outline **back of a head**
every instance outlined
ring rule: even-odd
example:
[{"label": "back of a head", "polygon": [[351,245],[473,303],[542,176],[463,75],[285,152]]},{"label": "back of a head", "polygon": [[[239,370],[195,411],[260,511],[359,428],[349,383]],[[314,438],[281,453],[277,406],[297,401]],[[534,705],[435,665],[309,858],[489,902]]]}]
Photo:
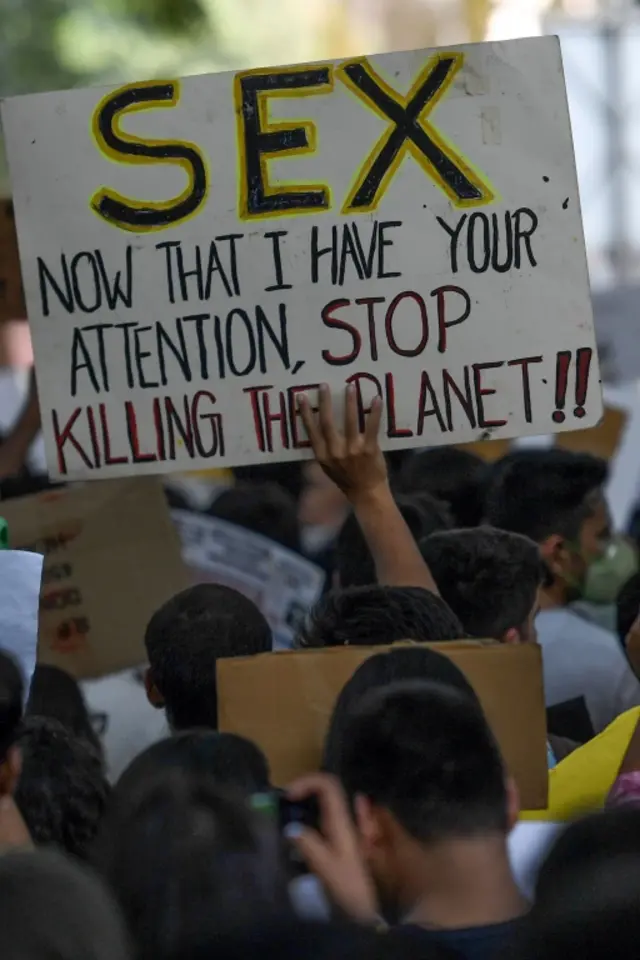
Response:
[{"label": "back of a head", "polygon": [[569,539],[578,535],[582,521],[592,511],[588,498],[604,485],[607,475],[607,462],[588,454],[577,453],[556,448],[523,450],[510,454],[495,466],[485,502],[485,521],[495,527],[526,535],[539,544],[553,534],[561,534]]},{"label": "back of a head", "polygon": [[99,754],[102,750],[100,742],[92,726],[87,706],[79,684],[74,677],[61,668],[51,665],[37,664],[31,682],[27,707],[27,715],[50,718],[58,721],[77,737],[86,739]]},{"label": "back of a head", "polygon": [[323,597],[313,611],[299,638],[299,647],[328,647],[350,645],[384,645],[406,640],[421,642],[443,642],[464,637],[464,631],[458,619],[443,600],[425,589],[414,587],[390,587],[374,585],[332,592]]},{"label": "back of a head", "polygon": [[237,591],[222,585],[206,583],[186,589],[165,603],[150,619],[145,635],[145,643],[153,681],[164,699],[169,719],[175,729],[201,728],[217,728],[216,661],[221,658],[250,655],[269,651],[272,647],[272,632],[266,619],[254,603]]},{"label": "back of a head", "polygon": [[486,464],[481,458],[465,450],[450,446],[434,448],[416,453],[407,460],[403,468],[400,481],[403,489],[413,492],[421,491],[429,493],[434,497],[448,505],[455,524],[460,527],[473,527],[482,521],[484,490],[487,474]]},{"label": "back of a head", "polygon": [[324,745],[323,770],[336,774],[345,728],[352,714],[363,697],[375,690],[403,681],[429,681],[450,686],[476,700],[476,694],[463,673],[450,659],[440,653],[423,646],[405,646],[368,657],[356,670],[343,688],[335,704]]},{"label": "back of a head", "polygon": [[55,720],[31,717],[25,720],[18,742],[22,755],[22,768],[15,795],[15,800],[36,846],[53,845],[78,858],[86,858],[89,847],[95,836],[106,807],[110,790],[102,768],[101,759],[86,741],[73,736],[67,729]]},{"label": "back of a head", "polygon": [[349,796],[364,795],[375,805],[389,811],[410,837],[424,845],[448,840],[498,834],[506,835],[509,823],[505,773],[500,752],[479,704],[466,693],[445,684],[411,681],[392,685],[372,692],[359,702],[345,724],[342,740],[336,759],[336,771]]},{"label": "back of a head", "polygon": [[289,910],[286,877],[280,854],[280,841],[275,824],[251,812],[246,805],[218,791],[210,778],[169,771],[149,782],[133,804],[121,809],[113,808],[105,820],[96,849],[95,864],[118,898],[141,956],[150,958],[180,950],[187,952],[191,945],[207,942],[217,931],[236,928]]},{"label": "back of a head", "polygon": [[121,960],[127,960],[130,954],[124,924],[117,906],[108,891],[92,872],[52,851],[8,853],[0,857],[0,940],[2,956],[10,960]]},{"label": "back of a head", "polygon": [[[335,566],[341,588],[345,588],[375,584],[377,579],[374,561],[364,536],[353,512],[346,519],[338,535],[335,552]],[[396,502],[416,542],[436,531],[451,528],[451,519],[446,507],[428,494],[417,496],[399,496]]]},{"label": "back of a head", "polygon": [[228,790],[245,797],[269,790],[270,780],[268,763],[262,751],[252,742],[234,734],[195,730],[181,733],[153,744],[135,758],[121,776],[114,792],[114,800],[119,804],[128,804],[156,777],[166,771],[179,771],[196,776],[209,776],[218,788]]},{"label": "back of a head", "polygon": [[538,590],[544,579],[545,571],[537,545],[527,537],[486,526],[473,529],[448,531],[433,534],[420,544],[422,554],[429,567],[444,600],[459,618],[466,633],[474,637],[502,639],[507,631],[514,628],[521,630],[525,628],[535,609]]},{"label": "back of a head", "polygon": [[571,877],[570,881],[558,887],[554,897],[534,904],[532,911],[521,923],[518,935],[508,956],[512,960],[564,960],[575,957],[583,960],[608,960],[611,956],[619,960],[636,960],[640,938],[640,912],[637,907],[640,894],[640,863],[635,855],[583,866],[582,871]]},{"label": "back of a head", "polygon": [[300,529],[298,519],[296,502],[290,494],[275,483],[241,483],[224,490],[217,496],[209,510],[210,515],[261,535],[295,552],[300,552]]},{"label": "back of a head", "polygon": [[616,626],[618,635],[623,645],[640,611],[640,571],[631,577],[623,587],[618,596],[616,604],[617,609]]},{"label": "back of a head", "polygon": [[575,822],[562,832],[551,848],[539,871],[536,887],[536,900],[541,906],[555,903],[563,891],[588,872],[596,873],[608,864],[618,861],[634,860],[638,874],[638,895],[640,895],[640,810],[635,808],[619,808],[588,816]]}]

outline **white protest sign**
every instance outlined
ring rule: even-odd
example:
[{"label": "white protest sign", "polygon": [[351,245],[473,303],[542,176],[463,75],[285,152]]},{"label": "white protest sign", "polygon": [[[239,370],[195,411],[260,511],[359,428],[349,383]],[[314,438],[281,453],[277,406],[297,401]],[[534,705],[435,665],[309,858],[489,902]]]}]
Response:
[{"label": "white protest sign", "polygon": [[269,622],[274,634],[274,648],[290,648],[308,611],[320,598],[326,576],[319,567],[295,553],[263,536],[216,518],[175,509],[171,514],[182,540],[184,562],[190,569],[196,582],[214,582],[234,588],[254,602]]},{"label": "white protest sign", "polygon": [[363,417],[376,391],[384,397],[383,446],[397,448],[546,433],[594,425],[602,414],[599,378],[572,141],[558,40],[549,37],[144,83],[16,98],[3,104],[24,281],[33,335],[49,469],[54,477],[93,477],[229,466],[310,455],[297,409],[299,394],[329,382],[339,411],[346,382],[356,383]]}]

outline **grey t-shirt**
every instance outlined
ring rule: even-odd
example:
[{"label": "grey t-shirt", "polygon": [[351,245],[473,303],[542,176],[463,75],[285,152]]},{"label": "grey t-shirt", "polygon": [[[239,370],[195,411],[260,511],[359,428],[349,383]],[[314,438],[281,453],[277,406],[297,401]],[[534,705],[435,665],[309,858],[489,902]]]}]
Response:
[{"label": "grey t-shirt", "polygon": [[583,697],[595,731],[599,733],[622,713],[640,705],[640,683],[634,674],[615,635],[580,616],[568,607],[541,611],[536,619],[539,642],[542,648],[545,694],[547,708]]}]

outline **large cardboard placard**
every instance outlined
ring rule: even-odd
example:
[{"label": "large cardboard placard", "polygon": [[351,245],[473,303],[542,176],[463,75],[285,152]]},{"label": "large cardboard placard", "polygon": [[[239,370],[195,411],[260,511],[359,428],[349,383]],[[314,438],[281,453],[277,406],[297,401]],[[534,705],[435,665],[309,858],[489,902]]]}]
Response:
[{"label": "large cardboard placard", "polygon": [[219,583],[234,588],[254,602],[267,619],[273,631],[275,648],[286,649],[291,647],[308,611],[320,598],[326,578],[324,571],[303,557],[265,537],[220,519],[182,510],[175,510],[170,512],[181,538],[184,559],[196,583],[205,582]]},{"label": "large cardboard placard", "polygon": [[2,503],[2,514],[8,522],[11,546],[44,554],[39,627],[39,662],[55,664],[80,678],[97,677],[146,662],[143,638],[151,614],[167,599],[190,584],[181,556],[180,543],[168,513],[160,481],[143,478],[71,487]]},{"label": "large cardboard placard", "polygon": [[[254,657],[220,660],[217,665],[217,688],[219,729],[249,737],[261,747],[269,759],[273,783],[284,785],[299,776],[318,769],[325,737],[334,704],[344,684],[365,659],[391,647],[342,647],[320,650],[306,650],[259,655]],[[546,741],[546,719],[543,688],[541,649],[535,645],[512,646],[462,641],[428,645],[449,657],[466,675],[479,697],[488,720],[501,747],[506,764],[518,785],[523,808],[533,810],[546,808],[548,784]]]},{"label": "large cardboard placard", "polygon": [[339,411],[346,381],[357,385],[363,418],[375,393],[384,396],[384,447],[409,447],[546,433],[596,424],[601,402],[577,184],[559,43],[553,37],[150,82],[17,98],[3,105],[25,286],[33,334],[49,468],[53,477],[116,476],[299,458],[309,454],[297,407],[300,392],[315,400],[318,383],[329,382]]}]

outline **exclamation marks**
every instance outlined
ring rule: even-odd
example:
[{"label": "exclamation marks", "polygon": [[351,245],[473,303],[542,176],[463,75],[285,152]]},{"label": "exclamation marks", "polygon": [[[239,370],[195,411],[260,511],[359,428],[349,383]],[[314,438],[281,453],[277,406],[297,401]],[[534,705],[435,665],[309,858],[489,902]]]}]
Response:
[{"label": "exclamation marks", "polygon": [[[583,418],[586,414],[585,405],[588,389],[589,374],[593,352],[591,348],[579,348],[576,353],[576,375],[574,416],[579,419]],[[555,392],[555,410],[552,415],[553,422],[560,424],[565,421],[565,408],[570,366],[573,356],[572,351],[562,351],[557,354]]]}]

